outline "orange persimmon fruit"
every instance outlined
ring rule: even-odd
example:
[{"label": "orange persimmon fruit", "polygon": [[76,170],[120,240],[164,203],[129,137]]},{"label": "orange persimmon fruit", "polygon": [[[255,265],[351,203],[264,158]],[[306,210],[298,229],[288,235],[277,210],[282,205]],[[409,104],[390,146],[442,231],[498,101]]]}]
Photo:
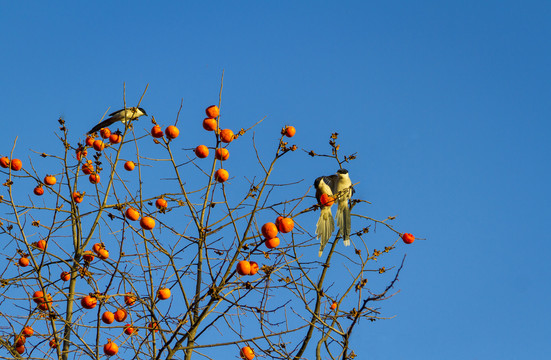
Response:
[{"label": "orange persimmon fruit", "polygon": [[114,317],[117,322],[121,322],[125,321],[128,316],[128,312],[126,310],[122,309],[118,309],[114,314]]},{"label": "orange persimmon fruit", "polygon": [[255,261],[250,261],[250,274],[248,275],[254,275],[258,272],[259,268],[259,267],[258,263],[254,262]]},{"label": "orange persimmon fruit", "polygon": [[9,158],[5,157],[1,157],[0,160],[0,166],[3,168],[8,168],[10,166],[10,162]]},{"label": "orange persimmon fruit", "polygon": [[111,132],[109,128],[104,128],[100,129],[100,136],[105,139],[109,138],[111,134]]},{"label": "orange persimmon fruit", "polygon": [[36,187],[35,187],[33,191],[35,195],[40,196],[44,194],[44,190],[42,186],[40,185]]},{"label": "orange persimmon fruit", "polygon": [[224,129],[220,131],[220,140],[225,143],[229,143],[233,141],[234,137],[234,134],[232,130],[228,129]]},{"label": "orange persimmon fruit", "polygon": [[246,346],[242,348],[240,352],[240,357],[247,360],[251,360],[255,358],[254,351],[248,346]]},{"label": "orange persimmon fruit", "polygon": [[223,169],[218,169],[215,174],[215,178],[218,182],[222,183],[228,180],[229,176],[229,174],[227,170]]},{"label": "orange persimmon fruit", "polygon": [[209,150],[207,146],[203,145],[200,145],[196,147],[194,151],[195,153],[198,158],[204,158],[208,157],[209,153]]},{"label": "orange persimmon fruit", "polygon": [[125,214],[126,218],[132,221],[135,221],[139,219],[140,215],[140,213],[135,209],[131,207],[130,207],[126,210]]},{"label": "orange persimmon fruit", "polygon": [[204,129],[208,131],[212,131],[216,130],[217,126],[217,122],[215,119],[211,118],[205,118],[203,121],[202,125]]},{"label": "orange persimmon fruit", "polygon": [[176,126],[172,125],[170,125],[165,129],[165,133],[168,139],[174,139],[178,137],[179,135],[179,130]]},{"label": "orange persimmon fruit", "polygon": [[225,148],[217,148],[215,152],[215,157],[217,160],[224,161],[228,159],[229,157],[229,151]]},{"label": "orange persimmon fruit", "polygon": [[100,178],[99,174],[95,173],[93,173],[89,175],[89,182],[93,184],[98,184],[100,182]]},{"label": "orange persimmon fruit", "polygon": [[156,200],[155,204],[157,208],[161,210],[162,209],[166,209],[168,205],[167,201],[165,199],[161,198],[160,198]]},{"label": "orange persimmon fruit", "polygon": [[251,271],[251,265],[249,261],[243,260],[238,263],[236,268],[237,272],[241,275],[249,275]]},{"label": "orange persimmon fruit", "polygon": [[207,107],[205,111],[207,117],[211,118],[215,118],[219,116],[219,107],[215,105],[210,105],[212,106]]},{"label": "orange persimmon fruit", "polygon": [[119,349],[117,344],[111,341],[111,339],[108,339],[108,341],[104,346],[104,353],[109,356],[112,356],[117,354]]},{"label": "orange persimmon fruit", "polygon": [[109,311],[107,311],[102,314],[102,321],[107,324],[111,324],[113,323],[115,318],[113,313]]},{"label": "orange persimmon fruit", "polygon": [[102,151],[104,149],[105,145],[103,141],[98,139],[99,140],[95,140],[93,144],[93,148],[97,151]]},{"label": "orange persimmon fruit", "polygon": [[97,304],[97,300],[96,298],[89,295],[88,295],[81,299],[81,306],[85,308],[86,309],[93,309]]},{"label": "orange persimmon fruit", "polygon": [[161,127],[159,125],[155,125],[151,130],[151,135],[155,138],[162,138],[164,134]]},{"label": "orange persimmon fruit", "polygon": [[146,216],[144,217],[142,217],[140,221],[140,226],[145,230],[152,230],[155,226],[155,221],[153,218]]},{"label": "orange persimmon fruit", "polygon": [[262,226],[261,231],[264,237],[267,239],[275,238],[277,236],[278,232],[278,230],[275,224],[270,222],[266,223]]},{"label": "orange persimmon fruit", "polygon": [[18,264],[22,267],[27,267],[30,263],[29,259],[26,257],[21,257],[18,262]]},{"label": "orange persimmon fruit", "polygon": [[21,160],[17,159],[13,159],[10,163],[10,166],[12,170],[17,171],[21,170],[22,166],[22,164]]},{"label": "orange persimmon fruit", "polygon": [[130,171],[134,170],[135,166],[135,163],[132,161],[128,161],[126,162],[125,162],[124,166],[125,170]]},{"label": "orange persimmon fruit", "polygon": [[289,138],[294,136],[296,132],[296,129],[292,126],[286,126],[284,130],[284,132],[285,136],[289,137]]},{"label": "orange persimmon fruit", "polygon": [[410,244],[414,242],[415,238],[411,233],[405,233],[402,235],[402,239],[406,244]]},{"label": "orange persimmon fruit", "polygon": [[171,292],[169,288],[163,287],[159,289],[157,293],[157,297],[161,300],[165,300],[170,298],[171,294]]},{"label": "orange persimmon fruit", "polygon": [[276,237],[274,238],[266,239],[265,242],[266,247],[270,249],[272,249],[276,247],[280,244],[280,239]]}]

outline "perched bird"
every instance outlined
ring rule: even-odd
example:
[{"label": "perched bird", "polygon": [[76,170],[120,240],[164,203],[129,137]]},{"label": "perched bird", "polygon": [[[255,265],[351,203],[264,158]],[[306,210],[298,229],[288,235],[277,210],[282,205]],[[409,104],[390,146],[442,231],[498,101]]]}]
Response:
[{"label": "perched bird", "polygon": [[337,172],[337,181],[332,182],[332,191],[334,195],[338,196],[337,201],[338,205],[336,217],[337,223],[339,230],[338,234],[342,236],[344,245],[349,247],[350,243],[351,219],[349,204],[349,200],[352,195],[351,181],[347,169],[339,169]]},{"label": "perched bird", "polygon": [[92,128],[87,134],[93,133],[101,129],[109,126],[118,121],[120,121],[124,124],[129,120],[134,120],[144,115],[147,116],[146,111],[142,108],[137,107],[128,108],[119,110],[109,114],[109,118],[103,121]]},{"label": "perched bird", "polygon": [[320,215],[316,227],[316,232],[317,238],[320,238],[320,242],[319,257],[321,257],[325,247],[334,230],[334,220],[331,211],[331,207],[333,203],[333,199],[327,196],[331,197],[333,193],[331,189],[334,181],[336,187],[337,175],[333,175],[331,176],[322,176],[317,178],[314,183],[316,190],[316,198],[320,207]]}]

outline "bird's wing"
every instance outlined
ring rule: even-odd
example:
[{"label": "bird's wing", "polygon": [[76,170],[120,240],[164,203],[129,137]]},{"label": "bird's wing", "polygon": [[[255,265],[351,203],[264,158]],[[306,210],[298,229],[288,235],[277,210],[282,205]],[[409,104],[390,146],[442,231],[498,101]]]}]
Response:
[{"label": "bird's wing", "polygon": [[118,110],[109,114],[109,116],[113,116],[117,114],[117,113],[121,113],[125,110],[123,109],[119,109],[121,110]]},{"label": "bird's wing", "polygon": [[333,194],[336,194],[338,191],[338,176],[336,175],[331,175],[329,176],[324,176],[324,182],[330,187]]}]

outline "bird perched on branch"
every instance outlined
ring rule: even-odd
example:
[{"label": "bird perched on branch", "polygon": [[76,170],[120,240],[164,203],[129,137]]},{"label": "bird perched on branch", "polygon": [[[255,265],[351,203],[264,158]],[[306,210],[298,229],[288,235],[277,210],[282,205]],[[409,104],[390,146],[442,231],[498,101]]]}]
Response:
[{"label": "bird perched on branch", "polygon": [[331,207],[335,201],[332,197],[333,193],[331,188],[336,186],[336,182],[338,179],[336,175],[332,175],[330,176],[322,176],[317,178],[314,183],[316,190],[316,198],[320,207],[320,215],[316,227],[316,232],[317,238],[320,238],[320,242],[319,257],[321,257],[325,247],[334,230],[334,220],[331,211]]},{"label": "bird perched on branch", "polygon": [[138,107],[132,107],[130,108],[122,109],[109,114],[109,118],[101,122],[92,128],[87,134],[93,133],[101,129],[109,126],[116,122],[120,121],[124,124],[129,120],[134,120],[139,118],[140,116],[147,115],[146,111],[142,108]]},{"label": "bird perched on branch", "polygon": [[337,224],[339,228],[339,232],[338,234],[342,236],[344,245],[349,247],[350,243],[351,219],[349,204],[349,200],[352,195],[352,183],[350,179],[348,171],[345,169],[339,169],[337,172],[337,181],[332,182],[332,192],[337,198],[338,207],[336,216]]}]

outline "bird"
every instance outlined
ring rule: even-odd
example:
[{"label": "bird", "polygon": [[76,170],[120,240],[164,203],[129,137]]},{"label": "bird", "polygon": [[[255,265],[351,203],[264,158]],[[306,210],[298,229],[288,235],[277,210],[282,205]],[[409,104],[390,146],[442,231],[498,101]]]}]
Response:
[{"label": "bird", "polygon": [[319,257],[321,257],[325,247],[334,230],[334,220],[331,211],[331,207],[333,203],[331,198],[329,204],[326,197],[322,202],[322,195],[332,196],[333,194],[331,188],[334,182],[336,183],[338,179],[336,175],[332,175],[330,176],[321,176],[315,179],[314,184],[316,191],[316,198],[320,207],[320,215],[316,227],[316,237],[320,239]]},{"label": "bird", "polygon": [[109,114],[109,118],[101,122],[92,128],[87,134],[90,134],[96,132],[101,129],[109,126],[118,121],[120,121],[124,124],[129,120],[134,120],[139,118],[140,116],[147,115],[146,111],[142,108],[138,107],[130,107],[132,108],[127,108],[119,110]]},{"label": "bird", "polygon": [[332,193],[337,196],[337,202],[338,206],[336,215],[337,225],[339,229],[338,235],[341,235],[343,239],[343,244],[350,247],[351,214],[350,216],[349,200],[352,195],[352,183],[350,179],[348,170],[344,169],[339,169],[336,176],[337,180],[332,182]]}]

